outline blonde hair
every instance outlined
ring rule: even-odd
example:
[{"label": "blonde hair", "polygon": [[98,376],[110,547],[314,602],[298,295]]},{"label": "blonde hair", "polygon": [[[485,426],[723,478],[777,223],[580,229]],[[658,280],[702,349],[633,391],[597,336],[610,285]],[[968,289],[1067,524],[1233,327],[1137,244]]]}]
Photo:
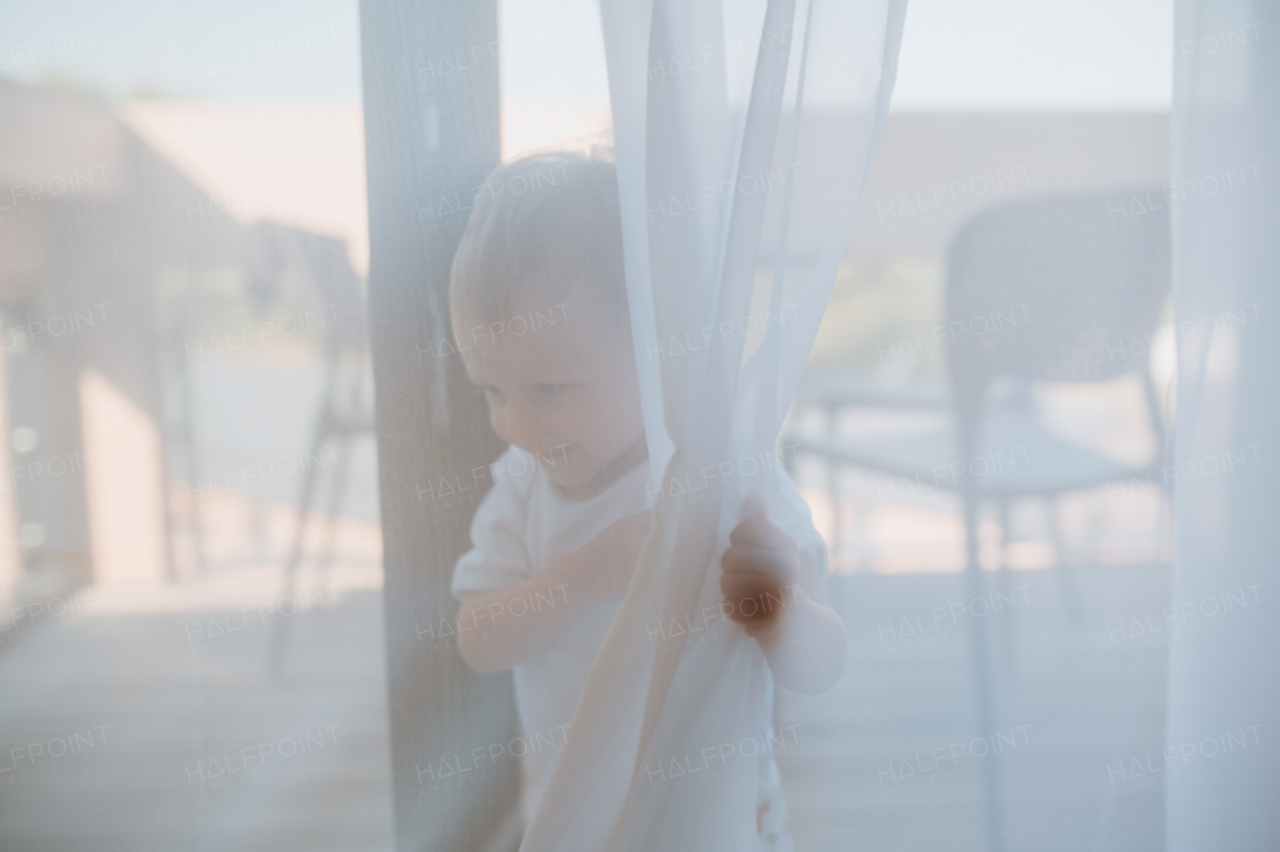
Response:
[{"label": "blonde hair", "polygon": [[609,150],[597,148],[589,152],[558,151],[528,155],[496,167],[476,191],[472,212],[451,266],[450,303],[461,297],[489,317],[504,315],[516,286],[538,288],[552,298],[572,285],[584,285],[602,290],[608,304],[627,317],[622,236],[615,167]]}]

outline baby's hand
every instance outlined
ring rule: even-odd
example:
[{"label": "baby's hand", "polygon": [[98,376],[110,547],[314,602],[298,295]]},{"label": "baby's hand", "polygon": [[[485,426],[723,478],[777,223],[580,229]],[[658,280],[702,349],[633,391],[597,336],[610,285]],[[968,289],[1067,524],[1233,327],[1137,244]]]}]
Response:
[{"label": "baby's hand", "polygon": [[758,497],[751,494],[744,505],[745,519],[734,528],[730,536],[731,545],[721,556],[722,575],[720,585],[730,610],[729,618],[743,625],[749,635],[759,638],[778,628],[784,611],[784,603],[796,594],[800,568],[798,547],[792,538],[768,520]]},{"label": "baby's hand", "polygon": [[647,510],[621,518],[612,524],[574,555],[586,576],[583,578],[598,599],[613,601],[620,600],[624,597],[652,524],[652,512]]}]

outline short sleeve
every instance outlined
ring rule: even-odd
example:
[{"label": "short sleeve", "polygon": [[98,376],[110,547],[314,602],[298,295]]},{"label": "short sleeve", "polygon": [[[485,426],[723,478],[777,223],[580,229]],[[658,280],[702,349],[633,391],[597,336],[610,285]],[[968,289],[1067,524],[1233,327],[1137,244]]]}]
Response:
[{"label": "short sleeve", "polygon": [[[456,564],[450,590],[452,595],[459,600],[467,594],[500,588],[522,582],[530,576],[532,571],[525,544],[528,503],[527,485],[530,478],[499,474],[494,476],[494,484],[477,509],[470,528],[471,549],[461,557]],[[509,460],[520,451],[513,448],[507,451],[491,469],[510,470]]]}]

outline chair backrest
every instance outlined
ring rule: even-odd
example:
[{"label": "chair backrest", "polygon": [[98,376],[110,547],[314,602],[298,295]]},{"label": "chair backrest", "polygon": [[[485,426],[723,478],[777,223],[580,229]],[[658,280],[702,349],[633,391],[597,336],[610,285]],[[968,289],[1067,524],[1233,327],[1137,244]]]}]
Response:
[{"label": "chair backrest", "polygon": [[1158,187],[1128,188],[1101,193],[1028,199],[993,207],[972,218],[954,237],[947,258],[946,309],[948,360],[957,406],[982,403],[960,398],[983,393],[991,381],[1001,378],[1067,381],[1102,381],[1148,367],[1151,336],[1170,285],[1170,233],[1164,196]]}]

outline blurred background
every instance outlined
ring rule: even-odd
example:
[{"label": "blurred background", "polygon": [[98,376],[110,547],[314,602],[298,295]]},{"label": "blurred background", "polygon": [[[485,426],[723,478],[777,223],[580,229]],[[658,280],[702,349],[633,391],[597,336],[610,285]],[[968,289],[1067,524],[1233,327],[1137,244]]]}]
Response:
[{"label": "blurred background", "polygon": [[[3,362],[0,516],[0,816],[7,849],[372,849],[392,846],[378,493],[364,301],[369,260],[358,12],[355,0],[97,3],[50,0],[0,8],[0,358]],[[1163,748],[1163,646],[1157,618],[1169,601],[1170,510],[1157,469],[1174,363],[1166,284],[1148,306],[1156,321],[1111,352],[1134,369],[1102,381],[1045,381],[1009,390],[1034,410],[1038,429],[1080,452],[1098,474],[1056,482],[1015,438],[957,462],[979,479],[1006,468],[1026,478],[979,505],[972,522],[979,561],[996,579],[983,597],[964,584],[967,530],[952,457],[909,470],[885,440],[943,434],[954,425],[946,362],[949,341],[1029,319],[1044,303],[1018,300],[958,316],[947,298],[948,252],[965,222],[1001,206],[1084,193],[1107,199],[1116,230],[1167,227],[1160,191],[1169,181],[1172,1],[912,0],[897,69],[896,93],[836,283],[781,449],[831,549],[832,594],[848,622],[853,661],[840,687],[815,699],[781,695],[779,726],[798,724],[796,746],[779,753],[799,849],[986,849],[982,797],[991,764],[999,763],[998,816],[1011,849],[1155,849],[1163,846],[1160,781],[1133,775],[1130,760]],[[503,158],[541,146],[607,143],[610,117],[597,9],[589,0],[505,0],[499,3]],[[981,618],[993,642],[988,746],[975,747],[966,630]],[[420,73],[439,76],[465,72],[445,57]]]}]

